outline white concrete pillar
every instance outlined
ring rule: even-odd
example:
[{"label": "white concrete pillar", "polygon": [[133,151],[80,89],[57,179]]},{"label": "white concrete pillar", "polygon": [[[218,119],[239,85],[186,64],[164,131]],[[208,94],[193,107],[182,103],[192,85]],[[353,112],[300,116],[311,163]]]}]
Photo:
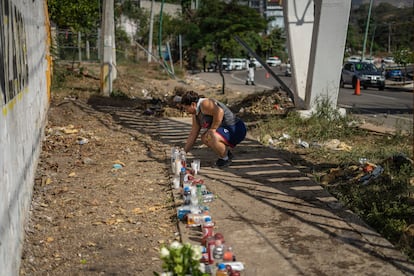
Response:
[{"label": "white concrete pillar", "polygon": [[316,106],[318,100],[322,98],[328,98],[331,103],[333,108],[336,108],[339,90],[340,77],[346,39],[351,4],[351,0],[315,0],[315,16],[308,73],[306,89],[305,108],[311,110]]},{"label": "white concrete pillar", "polygon": [[306,94],[306,84],[308,72],[311,45],[314,20],[314,4],[312,0],[288,0],[283,1],[284,17],[288,44],[288,48],[291,65],[293,81],[293,91],[295,95],[295,101],[297,108],[303,108]]}]

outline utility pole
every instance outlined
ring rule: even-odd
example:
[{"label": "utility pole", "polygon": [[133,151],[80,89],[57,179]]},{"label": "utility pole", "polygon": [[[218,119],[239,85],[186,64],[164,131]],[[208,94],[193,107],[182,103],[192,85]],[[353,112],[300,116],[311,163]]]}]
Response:
[{"label": "utility pole", "polygon": [[112,92],[112,83],[114,79],[115,74],[114,73],[116,69],[114,66],[114,62],[113,58],[114,56],[113,52],[115,39],[114,32],[114,0],[104,0],[103,14],[102,27],[103,39],[101,43],[103,42],[103,58],[101,64],[101,79],[100,77],[101,85],[101,93],[105,96],[109,96]]},{"label": "utility pole", "polygon": [[376,25],[374,25],[374,27],[371,41],[370,48],[370,57],[372,57],[372,52],[373,48],[374,40],[376,29]]},{"label": "utility pole", "polygon": [[388,53],[391,53],[391,25],[392,24],[388,23]]},{"label": "utility pole", "polygon": [[368,14],[367,22],[366,26],[365,35],[363,43],[362,58],[362,60],[364,60],[366,47],[366,43],[368,34],[370,19],[372,6],[373,0],[370,0],[370,2]]},{"label": "utility pole", "polygon": [[150,12],[150,25],[149,32],[148,49],[148,53],[147,59],[148,63],[151,63],[152,46],[153,42],[153,35],[154,13],[153,9],[154,1],[154,0],[151,1]]}]

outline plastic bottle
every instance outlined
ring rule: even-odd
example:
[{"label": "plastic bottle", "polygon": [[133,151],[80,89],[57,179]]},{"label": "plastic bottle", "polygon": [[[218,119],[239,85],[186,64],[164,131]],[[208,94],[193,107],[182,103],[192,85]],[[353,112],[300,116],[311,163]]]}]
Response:
[{"label": "plastic bottle", "polygon": [[200,261],[202,263],[206,264],[210,263],[208,261],[208,255],[207,248],[203,246],[202,249],[202,255]]},{"label": "plastic bottle", "polygon": [[170,155],[171,161],[171,168],[174,174],[175,174],[175,152],[176,148],[174,146],[173,148],[172,146]]},{"label": "plastic bottle", "polygon": [[186,171],[185,167],[182,167],[180,171],[179,178],[180,187],[183,187],[184,185],[184,180],[186,175]]},{"label": "plastic bottle", "polygon": [[233,262],[224,262],[225,265],[227,265],[231,266],[232,270],[235,271],[243,271],[244,269],[244,264],[241,262],[235,261]]},{"label": "plastic bottle", "polygon": [[200,206],[203,201],[202,189],[202,185],[201,184],[197,184],[196,187],[196,192],[198,200],[198,204],[199,202]]},{"label": "plastic bottle", "polygon": [[203,214],[191,213],[189,214],[187,214],[187,225],[191,227],[201,226],[201,223],[202,225],[204,215]]},{"label": "plastic bottle", "polygon": [[216,276],[228,276],[227,269],[226,270],[226,265],[222,263],[221,262],[218,266],[218,269],[216,273]]},{"label": "plastic bottle", "polygon": [[180,188],[179,177],[179,176],[174,175],[173,178],[173,182],[172,180],[173,184],[173,188],[175,189],[179,189]]},{"label": "plastic bottle", "polygon": [[215,244],[213,251],[213,257],[215,261],[222,261],[224,252],[224,245],[223,245],[221,240],[217,240],[216,239]]},{"label": "plastic bottle", "polygon": [[194,209],[196,213],[197,212],[200,210],[200,206],[197,195],[196,187],[192,186],[191,187],[191,198],[190,196],[191,202],[191,207],[193,211]]},{"label": "plastic bottle", "polygon": [[179,220],[183,220],[187,215],[191,213],[190,206],[182,206],[178,208],[177,209],[177,216]]},{"label": "plastic bottle", "polygon": [[214,199],[214,194],[210,193],[209,193],[202,195],[202,197],[203,201],[201,202],[205,203],[212,202]]},{"label": "plastic bottle", "polygon": [[202,232],[203,234],[201,243],[206,246],[207,245],[206,243],[208,238],[214,235],[214,223],[209,216],[206,216],[204,219],[202,226]]},{"label": "plastic bottle", "polygon": [[208,237],[206,241],[206,245],[208,257],[208,262],[209,264],[213,264],[214,262],[213,254],[215,243],[216,240],[214,236],[210,236],[212,237]]},{"label": "plastic bottle", "polygon": [[231,276],[240,276],[240,271],[233,270],[231,266],[227,264],[227,265],[225,264],[227,271],[228,275]]},{"label": "plastic bottle", "polygon": [[235,261],[235,257],[233,253],[232,247],[230,246],[226,246],[223,256],[223,261],[225,261],[230,262]]},{"label": "plastic bottle", "polygon": [[182,164],[179,158],[178,158],[176,159],[175,160],[175,175],[179,175],[181,171],[181,168],[183,168]]},{"label": "plastic bottle", "polygon": [[179,158],[180,158],[181,163],[182,167],[186,168],[187,167],[186,160],[186,151],[185,153],[184,149],[181,149]]},{"label": "plastic bottle", "polygon": [[171,149],[171,164],[173,173],[177,175],[179,174],[179,170],[178,172],[177,169],[176,161],[178,161],[180,152],[178,148],[176,147],[175,147]]},{"label": "plastic bottle", "polygon": [[184,186],[184,193],[183,195],[184,205],[190,205],[191,203],[191,191],[189,186]]}]

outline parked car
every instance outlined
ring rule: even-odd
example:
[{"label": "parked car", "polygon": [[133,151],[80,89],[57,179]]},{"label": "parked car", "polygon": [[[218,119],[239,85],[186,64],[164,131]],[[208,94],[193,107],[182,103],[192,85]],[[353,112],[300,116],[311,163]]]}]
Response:
[{"label": "parked car", "polygon": [[269,57],[266,61],[267,64],[272,67],[279,66],[281,65],[281,61],[279,57]]},{"label": "parked car", "polygon": [[362,61],[363,62],[370,63],[374,64],[375,59],[372,57],[364,57]]},{"label": "parked car", "polygon": [[241,69],[245,68],[245,61],[242,60],[244,59],[238,58],[231,58],[230,60],[230,64],[229,68],[231,68],[228,70],[243,70]]},{"label": "parked car", "polygon": [[359,56],[351,56],[347,58],[347,61],[350,62],[359,62],[361,61],[361,57]]},{"label": "parked car", "polygon": [[256,68],[262,67],[262,66],[259,61],[255,58],[253,58],[253,63],[254,63]]},{"label": "parked car", "polygon": [[230,58],[222,58],[221,61],[221,70],[231,70],[229,69],[230,63]]},{"label": "parked car", "polygon": [[364,62],[348,62],[343,65],[341,76],[340,86],[343,87],[347,84],[352,85],[352,88],[355,89],[358,78],[360,82],[360,86],[366,89],[369,87],[375,87],[380,90],[384,90],[385,86],[385,78],[380,70],[377,69],[373,64]]},{"label": "parked car", "polygon": [[388,57],[384,57],[383,60],[386,64],[394,64],[395,62],[393,57],[389,56]]},{"label": "parked car", "polygon": [[401,81],[403,78],[403,73],[401,69],[395,68],[389,68],[391,69],[387,69],[385,74],[385,78],[388,79],[396,81]]}]

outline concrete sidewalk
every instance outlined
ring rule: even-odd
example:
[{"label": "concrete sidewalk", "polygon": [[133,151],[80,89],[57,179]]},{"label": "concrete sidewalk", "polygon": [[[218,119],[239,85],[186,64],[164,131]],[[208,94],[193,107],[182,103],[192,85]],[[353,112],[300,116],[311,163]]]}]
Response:
[{"label": "concrete sidewalk", "polygon": [[[188,158],[190,162],[194,158],[201,159],[201,169],[199,178],[203,179],[207,188],[217,196],[216,200],[208,204],[212,218],[216,225],[215,231],[224,234],[225,243],[233,247],[237,260],[244,263],[245,269],[241,274],[248,276],[309,275],[414,275],[414,264],[410,262],[386,240],[370,228],[355,215],[345,208],[319,185],[311,180],[281,158],[281,152],[265,147],[251,139],[247,139],[234,149],[234,159],[232,165],[224,169],[213,168],[216,157],[208,148],[201,146],[195,147]],[[184,142],[190,129],[190,118],[167,118],[161,120],[159,126],[160,139],[172,146]],[[188,228],[180,221],[180,232],[183,242],[200,243],[201,233],[199,229]]]}]

